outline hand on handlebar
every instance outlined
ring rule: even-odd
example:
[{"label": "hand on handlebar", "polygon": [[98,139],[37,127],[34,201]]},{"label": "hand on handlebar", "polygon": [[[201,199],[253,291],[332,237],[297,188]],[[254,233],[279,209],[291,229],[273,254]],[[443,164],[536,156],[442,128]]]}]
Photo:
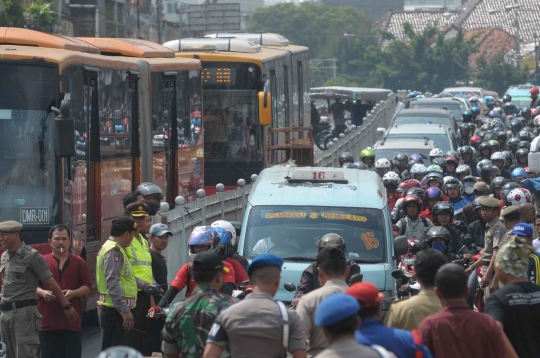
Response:
[{"label": "hand on handlebar", "polygon": [[162,308],[158,306],[153,306],[155,307],[151,307],[148,312],[147,317],[153,318],[156,313],[160,313],[162,310]]}]

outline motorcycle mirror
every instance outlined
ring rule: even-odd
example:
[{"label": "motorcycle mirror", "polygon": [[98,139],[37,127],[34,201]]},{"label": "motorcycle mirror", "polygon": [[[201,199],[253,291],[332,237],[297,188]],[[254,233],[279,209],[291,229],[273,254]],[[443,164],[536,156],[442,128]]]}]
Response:
[{"label": "motorcycle mirror", "polygon": [[243,289],[250,285],[250,281],[249,280],[245,280],[247,281],[244,281],[239,284],[239,288],[242,289]]},{"label": "motorcycle mirror", "polygon": [[408,251],[408,241],[406,236],[399,236],[395,238],[394,247],[394,255],[397,259],[398,256],[406,254]]},{"label": "motorcycle mirror", "polygon": [[295,284],[288,282],[290,283],[285,283],[284,286],[285,290],[290,291],[288,292],[292,292],[296,291],[296,287]]},{"label": "motorcycle mirror", "polygon": [[155,285],[148,285],[145,291],[146,295],[152,296],[156,296],[161,295],[161,291],[159,286]]},{"label": "motorcycle mirror", "polygon": [[465,264],[463,260],[455,260],[451,262],[458,265],[459,265],[463,267]]},{"label": "motorcycle mirror", "polygon": [[473,242],[473,239],[470,237],[466,237],[463,242],[464,242],[465,247],[466,246],[470,246]]},{"label": "motorcycle mirror", "polygon": [[349,281],[349,286],[353,285],[353,284],[358,282],[362,282],[363,278],[363,274],[356,274],[352,276],[351,277]]},{"label": "motorcycle mirror", "polygon": [[399,269],[394,269],[396,270],[393,270],[391,274],[393,278],[398,279],[400,279],[404,277],[404,273]]},{"label": "motorcycle mirror", "polygon": [[413,253],[417,253],[423,250],[422,249],[422,248],[420,244],[416,243],[415,242],[412,246],[412,251]]}]

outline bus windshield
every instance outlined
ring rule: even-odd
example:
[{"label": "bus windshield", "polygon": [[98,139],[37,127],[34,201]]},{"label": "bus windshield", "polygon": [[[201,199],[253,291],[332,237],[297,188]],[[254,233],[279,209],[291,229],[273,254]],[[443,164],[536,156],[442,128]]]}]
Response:
[{"label": "bus windshield", "polygon": [[385,223],[381,210],[376,209],[337,207],[303,206],[256,206],[251,209],[249,216],[245,240],[245,257],[252,258],[265,253],[272,253],[285,259],[315,261],[318,251],[318,242],[325,234],[334,233],[340,235],[346,242],[346,253],[348,258],[360,262],[384,262],[385,244]]},{"label": "bus windshield", "polygon": [[[262,88],[261,73],[260,68],[252,64],[216,63],[204,63],[201,75],[203,82],[203,112],[205,163],[206,172],[205,179],[205,185],[209,184],[206,178],[214,178],[228,186],[228,181],[235,183],[240,178],[250,174],[251,168],[256,167],[261,171],[263,154],[262,131],[258,117],[258,91]],[[211,173],[215,170],[219,171],[215,173]]]},{"label": "bus windshield", "polygon": [[55,96],[58,92],[58,68],[51,66],[34,65],[8,62],[0,64],[0,71],[3,75],[0,88],[0,221],[16,220],[25,225],[47,225],[53,223],[53,217],[58,209],[57,204],[58,197],[55,193],[55,158],[51,132],[55,115],[50,109],[52,105],[57,106]]}]

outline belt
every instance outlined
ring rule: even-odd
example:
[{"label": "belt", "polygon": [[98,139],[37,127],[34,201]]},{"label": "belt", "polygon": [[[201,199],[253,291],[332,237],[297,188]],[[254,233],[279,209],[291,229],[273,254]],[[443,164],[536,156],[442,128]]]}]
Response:
[{"label": "belt", "polygon": [[490,261],[484,261],[482,262],[483,266],[489,266],[490,265]]},{"label": "belt", "polygon": [[25,300],[10,302],[0,302],[0,310],[3,311],[15,310],[16,309],[31,306],[35,306],[39,303],[37,299],[27,299],[29,300]]}]

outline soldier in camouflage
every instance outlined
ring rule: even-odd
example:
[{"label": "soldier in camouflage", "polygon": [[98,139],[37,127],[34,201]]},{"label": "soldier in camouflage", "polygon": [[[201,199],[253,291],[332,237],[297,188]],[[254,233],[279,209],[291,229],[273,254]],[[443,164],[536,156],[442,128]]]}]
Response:
[{"label": "soldier in camouflage", "polygon": [[238,301],[229,296],[219,293],[223,282],[223,273],[224,267],[220,257],[214,252],[204,252],[196,255],[193,260],[193,277],[197,286],[191,296],[171,310],[166,319],[165,326],[162,333],[162,351],[165,357],[177,357],[180,353],[183,358],[195,358],[202,357],[209,332],[220,310]]}]

